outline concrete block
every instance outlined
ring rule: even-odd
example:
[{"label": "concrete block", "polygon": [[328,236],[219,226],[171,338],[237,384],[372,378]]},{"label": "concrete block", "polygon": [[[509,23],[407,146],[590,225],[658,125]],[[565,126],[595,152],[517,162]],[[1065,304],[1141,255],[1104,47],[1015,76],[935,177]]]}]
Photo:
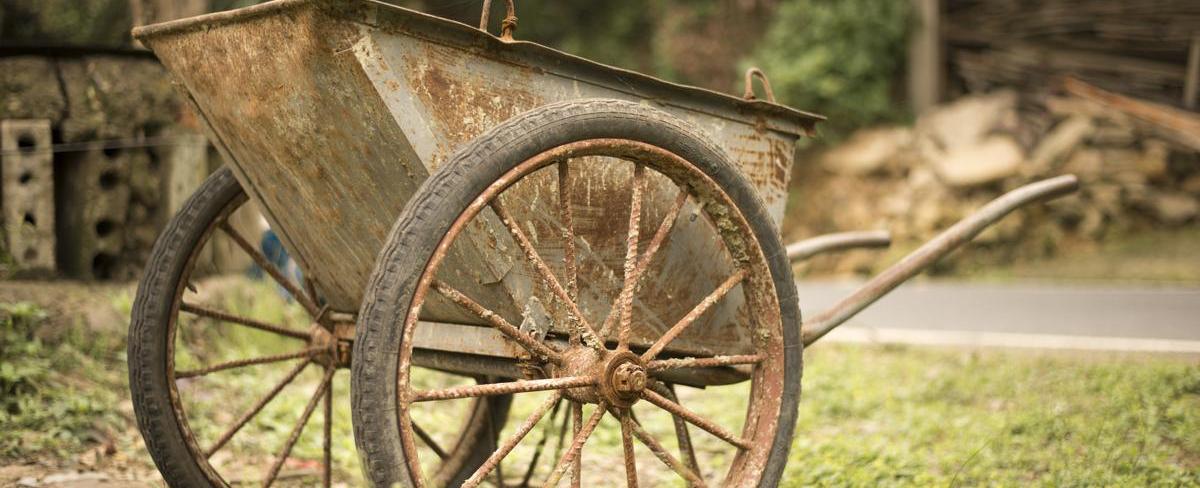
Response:
[{"label": "concrete block", "polygon": [[55,267],[55,211],[52,139],[49,120],[2,120],[0,124],[0,168],[0,192],[2,196],[3,218],[7,238],[6,247],[18,267],[24,269],[53,271]]},{"label": "concrete block", "polygon": [[168,215],[173,215],[181,208],[183,204],[200,186],[209,174],[208,153],[208,141],[203,135],[185,133],[172,136],[177,141],[167,148],[166,160],[167,182],[165,190]]},{"label": "concrete block", "polygon": [[62,269],[68,276],[81,279],[113,279],[121,264],[130,199],[129,170],[132,150],[105,147],[102,143],[94,143],[85,150],[61,154],[59,165],[59,200],[59,262]]}]

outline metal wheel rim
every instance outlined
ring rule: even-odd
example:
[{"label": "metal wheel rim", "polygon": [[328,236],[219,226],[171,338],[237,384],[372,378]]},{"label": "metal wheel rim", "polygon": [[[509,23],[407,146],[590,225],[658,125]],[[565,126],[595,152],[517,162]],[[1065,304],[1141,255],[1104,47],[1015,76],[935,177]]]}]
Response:
[{"label": "metal wheel rim", "polygon": [[[175,290],[169,315],[167,338],[167,376],[172,412],[179,426],[190,453],[210,482],[215,486],[230,486],[211,464],[209,459],[224,443],[209,452],[202,448],[190,424],[187,408],[181,398],[178,388],[177,370],[175,365],[176,339],[184,296],[197,260],[216,232],[227,222],[230,216],[249,201],[244,191],[240,191],[226,205],[209,224],[189,253]],[[438,472],[455,472],[469,459],[469,451],[458,441],[467,434],[468,428],[462,428],[448,459],[453,462],[440,464]],[[333,384],[331,373],[339,369],[348,369],[348,363],[331,366],[319,364],[313,359],[317,353],[296,359],[304,359],[304,364],[324,367],[329,377],[323,380],[324,391],[313,397],[329,395]],[[479,401],[467,409],[468,415],[463,426],[469,425],[474,419],[489,415],[487,402]],[[263,486],[270,486],[278,474],[277,468],[273,468],[274,473],[269,475]],[[331,475],[327,470],[323,475],[323,486],[331,486]],[[304,421],[302,428],[307,428],[316,421],[310,418]],[[309,318],[316,322],[317,318],[309,311]],[[285,462],[290,455],[278,459],[280,463]],[[310,295],[313,291],[306,288],[302,293]],[[327,458],[324,470],[331,469]],[[271,400],[276,396],[276,392],[268,395]],[[342,381],[348,387],[347,379]],[[325,446],[327,457],[329,447]],[[252,417],[243,422],[251,421]],[[244,424],[234,430],[239,430]]]},{"label": "metal wheel rim", "polygon": [[[690,196],[702,198],[704,212],[709,218],[720,220],[728,226],[713,225],[743,275],[736,283],[746,288],[747,303],[760,313],[749,314],[756,322],[754,330],[759,331],[752,375],[751,399],[740,439],[744,443],[723,483],[727,485],[756,485],[770,454],[782,402],[784,353],[780,310],[769,268],[751,228],[731,198],[710,178],[689,162],[662,148],[627,139],[594,139],[567,144],[548,150],[517,165],[482,192],[454,222],[435,250],[419,280],[405,321],[399,354],[397,419],[402,449],[412,477],[418,486],[424,485],[418,453],[407,413],[412,402],[429,400],[436,392],[416,392],[408,385],[408,371],[413,351],[411,339],[427,296],[435,287],[435,275],[450,247],[468,224],[487,206],[501,212],[493,203],[505,191],[524,178],[543,168],[584,156],[606,156],[633,162],[637,168],[646,167],[666,176],[683,191],[691,190]],[[629,431],[639,427],[618,408],[609,413],[621,419],[623,435],[628,443]],[[719,356],[708,360],[725,365],[750,363],[744,356]],[[645,369],[677,367],[672,361],[649,361],[641,364]],[[547,402],[526,423],[530,429],[551,406]],[[477,486],[488,467],[487,462],[465,486]],[[576,389],[580,386],[559,381],[557,391]],[[627,272],[638,251],[635,244],[626,262]],[[609,410],[614,404],[601,400],[600,405]],[[636,485],[636,474],[630,474],[629,484]],[[528,349],[532,357],[537,355],[537,349]],[[517,429],[529,433],[526,424]],[[578,449],[571,445],[567,456]],[[687,480],[686,473],[676,470]],[[436,293],[447,295],[439,288]],[[594,424],[590,420],[584,429]],[[576,417],[577,432],[580,419]]]}]

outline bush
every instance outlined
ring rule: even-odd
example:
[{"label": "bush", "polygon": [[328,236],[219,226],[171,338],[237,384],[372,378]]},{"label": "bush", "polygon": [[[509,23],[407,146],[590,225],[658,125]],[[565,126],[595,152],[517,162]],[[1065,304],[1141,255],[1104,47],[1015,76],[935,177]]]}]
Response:
[{"label": "bush", "polygon": [[826,115],[830,120],[822,126],[827,139],[835,140],[856,128],[871,124],[896,121],[906,117],[908,112],[895,101],[896,82],[905,66],[906,41],[912,19],[909,2],[897,0],[789,0],[780,5],[773,23],[751,59],[765,70],[781,103]]}]

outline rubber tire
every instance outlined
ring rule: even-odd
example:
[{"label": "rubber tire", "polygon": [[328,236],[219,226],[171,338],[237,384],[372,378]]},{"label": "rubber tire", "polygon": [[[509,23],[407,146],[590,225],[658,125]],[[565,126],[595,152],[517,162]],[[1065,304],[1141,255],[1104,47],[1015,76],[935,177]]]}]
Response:
[{"label": "rubber tire", "polygon": [[355,440],[368,480],[376,486],[411,486],[395,420],[397,359],[404,321],[417,283],[435,247],[474,198],[513,167],[542,152],[567,143],[598,138],[620,138],[643,142],[669,150],[695,165],[723,188],[749,222],[771,270],[783,322],[785,378],[778,429],[759,487],[776,486],[785,466],[796,420],[802,369],[802,345],[800,341],[800,315],[791,268],[778,233],[755,189],[718,146],[711,144],[700,130],[659,110],[625,101],[599,99],[551,104],[515,117],[473,140],[427,179],[408,202],[378,258],[359,315],[351,384]]},{"label": "rubber tire", "polygon": [[221,168],[209,177],[185,203],[160,234],[140,282],[133,306],[128,341],[128,364],[131,395],[139,429],[153,460],[168,485],[174,487],[190,487],[211,486],[210,481],[194,458],[184,438],[183,430],[174,413],[170,398],[169,380],[165,366],[168,362],[168,329],[177,287],[188,263],[189,256],[201,241],[210,224],[223,210],[244,192],[228,168]]},{"label": "rubber tire", "polygon": [[[222,167],[212,174],[184,204],[163,230],[157,240],[140,282],[132,310],[127,349],[130,390],[138,426],[149,452],[165,481],[172,487],[199,487],[212,485],[184,440],[183,429],[173,412],[165,366],[167,362],[167,329],[178,284],[185,270],[190,255],[203,238],[210,224],[236,199],[245,193],[228,167]],[[456,477],[465,479],[483,462],[494,448],[488,448],[495,443],[479,442]],[[502,427],[511,398],[499,398],[491,403],[494,421]]]}]

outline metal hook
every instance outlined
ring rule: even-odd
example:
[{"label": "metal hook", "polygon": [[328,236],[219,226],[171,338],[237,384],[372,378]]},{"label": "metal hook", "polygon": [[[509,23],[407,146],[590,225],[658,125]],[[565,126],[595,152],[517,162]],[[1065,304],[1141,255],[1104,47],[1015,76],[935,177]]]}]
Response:
[{"label": "metal hook", "polygon": [[[506,6],[506,17],[502,20],[501,27],[501,39],[508,41],[513,40],[513,35],[517,26],[517,18],[515,15],[515,9],[514,0],[505,0]],[[488,32],[488,25],[490,20],[491,0],[484,0],[482,9],[479,29],[485,32]]]},{"label": "metal hook", "polygon": [[757,77],[761,82],[768,101],[772,103],[776,102],[775,96],[768,80],[764,72],[760,69],[756,67],[750,67],[745,74],[745,87],[744,98],[748,100],[754,100],[757,98],[754,91],[753,78]]}]

